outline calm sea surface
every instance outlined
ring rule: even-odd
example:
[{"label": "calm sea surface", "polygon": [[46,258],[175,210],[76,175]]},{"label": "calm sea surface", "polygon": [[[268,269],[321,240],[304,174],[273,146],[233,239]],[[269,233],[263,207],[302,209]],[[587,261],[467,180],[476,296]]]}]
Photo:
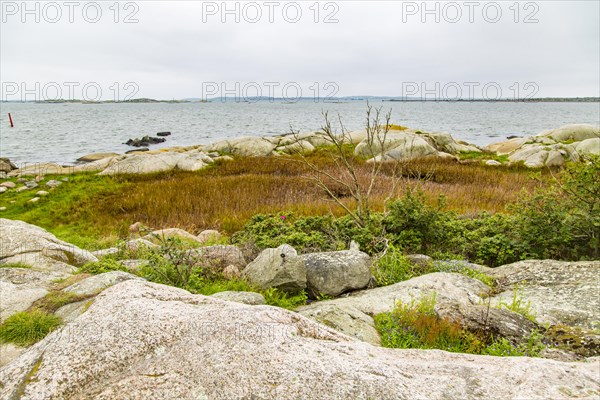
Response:
[{"label": "calm sea surface", "polygon": [[[254,103],[219,102],[201,103],[89,104],[0,103],[0,155],[18,163],[35,162],[71,163],[84,154],[96,152],[124,152],[133,148],[122,144],[128,139],[165,131],[172,132],[165,143],[150,148],[207,143],[225,138],[250,135],[261,136],[288,133],[291,126],[302,131],[318,130],[323,123],[322,110],[327,110],[334,116],[339,113],[347,129],[354,130],[364,127],[366,101],[358,100],[341,103],[321,103],[306,100],[293,103],[261,101]],[[509,135],[529,135],[570,123],[600,124],[600,103],[549,103],[387,102],[371,101],[372,105],[391,109],[393,123],[427,131],[447,131],[457,138],[479,145],[484,145],[505,139]],[[15,127],[9,128],[7,112],[12,114]]]}]

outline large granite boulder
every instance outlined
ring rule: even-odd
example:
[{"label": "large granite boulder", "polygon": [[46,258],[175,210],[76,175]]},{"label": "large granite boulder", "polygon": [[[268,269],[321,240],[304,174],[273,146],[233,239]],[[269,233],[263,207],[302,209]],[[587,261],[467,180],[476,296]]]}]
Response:
[{"label": "large granite boulder", "polygon": [[307,272],[304,259],[298,255],[295,249],[288,245],[283,245],[275,249],[264,249],[255,260],[246,266],[242,273],[242,277],[246,278],[250,283],[254,284],[263,289],[267,289],[273,287],[286,292],[297,293],[307,288]]},{"label": "large granite boulder", "polygon": [[313,253],[302,255],[306,268],[308,293],[309,297],[316,299],[323,295],[335,297],[348,291],[357,290],[366,288],[371,279],[371,272],[370,268],[372,263],[370,258],[365,252],[345,250],[332,252]]},{"label": "large granite boulder", "polygon": [[523,305],[528,305],[539,323],[553,325],[558,324],[577,327],[598,329],[600,325],[600,297],[598,293],[600,273],[600,261],[567,262],[550,260],[527,260],[495,268],[490,274],[497,280],[499,293],[492,298],[492,303],[498,306],[501,302],[511,304],[515,295]]},{"label": "large granite boulder", "polygon": [[547,130],[537,134],[536,136],[550,138],[557,142],[577,142],[592,138],[600,138],[600,127],[588,124],[571,124],[569,125],[565,125],[558,128]]},{"label": "large granite boulder", "polygon": [[171,152],[164,152],[166,153],[152,154],[137,154],[129,155],[123,159],[111,165],[100,173],[100,175],[138,174],[145,174],[163,172],[172,170],[176,167],[178,162],[187,157],[181,153]]},{"label": "large granite boulder", "polygon": [[193,295],[181,289],[135,280],[130,280],[107,289],[97,297],[85,313],[61,329],[56,330],[0,370],[0,397],[42,400],[63,398],[96,399],[130,398],[185,399],[341,399],[388,399],[411,398],[436,399],[563,399],[568,398],[591,399],[598,397],[600,366],[598,362],[569,363],[540,359],[510,357],[501,358],[432,351],[384,349],[358,341],[292,312],[268,306],[251,306]]}]

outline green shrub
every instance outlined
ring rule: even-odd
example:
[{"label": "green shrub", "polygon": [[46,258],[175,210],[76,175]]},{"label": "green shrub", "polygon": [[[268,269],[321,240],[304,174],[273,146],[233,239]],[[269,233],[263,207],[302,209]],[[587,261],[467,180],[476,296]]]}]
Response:
[{"label": "green shrub", "polygon": [[539,190],[531,196],[525,196],[510,208],[517,217],[515,227],[515,236],[527,250],[528,256],[532,258],[546,258],[572,260],[600,258],[600,154],[585,157],[584,162],[570,163],[552,187],[545,190]]},{"label": "green shrub", "polygon": [[294,247],[298,252],[308,252],[336,250],[338,246],[334,230],[332,217],[324,216],[297,218],[291,213],[283,213],[276,215],[254,215],[242,230],[234,234],[231,239],[232,243],[242,245],[253,244],[260,250],[267,248],[276,248],[283,244],[288,244]]},{"label": "green shrub", "polygon": [[534,331],[529,335],[528,335],[525,341],[515,346],[507,338],[501,338],[492,342],[492,343],[482,350],[481,354],[496,356],[516,356],[539,357],[542,351],[547,347],[542,341],[543,336],[539,331]]},{"label": "green shrub", "polygon": [[419,303],[412,302],[408,304],[398,303],[392,312],[375,315],[375,325],[381,337],[382,346],[393,348],[439,349],[453,352],[476,353],[480,352],[484,345],[483,341],[475,335],[463,330],[460,325],[447,319],[437,317],[433,311],[435,304],[435,296],[421,298]]},{"label": "green shrub", "polygon": [[403,198],[388,203],[389,211],[385,218],[383,223],[386,231],[393,244],[405,251],[411,253],[430,253],[437,249],[452,236],[452,221],[454,217],[453,213],[443,211],[445,204],[445,198],[440,196],[435,207],[426,203],[423,191],[408,191]]},{"label": "green shrub", "polygon": [[21,312],[13,315],[6,319],[4,323],[0,326],[0,342],[9,342],[21,346],[29,346],[44,338],[48,334],[57,328],[62,322],[59,317],[51,314],[47,314],[38,310],[26,312]]},{"label": "green shrub", "polygon": [[376,282],[377,286],[384,286],[407,280],[417,276],[423,275],[429,273],[434,272],[432,265],[419,265],[411,263],[396,247],[392,246],[391,245],[387,252],[384,256],[377,260],[372,269],[372,272]]},{"label": "green shrub", "polygon": [[297,294],[293,295],[289,295],[286,293],[275,288],[270,288],[261,292],[265,298],[266,304],[292,310],[299,306],[306,304],[308,298],[306,292],[303,291]]}]

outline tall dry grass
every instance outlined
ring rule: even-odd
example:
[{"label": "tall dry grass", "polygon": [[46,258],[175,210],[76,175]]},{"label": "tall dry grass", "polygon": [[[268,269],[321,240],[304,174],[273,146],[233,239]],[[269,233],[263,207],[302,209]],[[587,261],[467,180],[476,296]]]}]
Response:
[{"label": "tall dry grass", "polygon": [[[174,172],[157,175],[127,177],[129,183],[118,193],[100,200],[96,205],[99,217],[99,223],[120,226],[123,231],[128,224],[138,221],[155,228],[178,227],[194,232],[209,228],[215,228],[230,233],[240,230],[252,215],[263,213],[292,212],[302,215],[343,215],[343,210],[324,195],[309,178],[309,171],[303,163],[293,157],[271,157],[267,158],[239,158],[232,162],[221,163],[201,172]],[[476,214],[484,211],[493,212],[504,212],[507,204],[517,199],[522,190],[531,191],[535,186],[544,184],[544,179],[537,182],[529,178],[530,172],[524,168],[490,167],[475,163],[463,164],[453,160],[429,160],[415,161],[401,165],[387,164],[377,180],[372,199],[372,209],[382,210],[394,187],[392,198],[399,196],[409,188],[421,187],[429,199],[433,200],[439,195],[446,195],[448,208],[466,214]],[[342,177],[347,173],[321,153],[315,153],[312,160],[337,176]],[[359,160],[354,160],[359,180],[366,183],[369,178],[369,165]],[[353,204],[342,185],[334,189],[348,204]]]}]

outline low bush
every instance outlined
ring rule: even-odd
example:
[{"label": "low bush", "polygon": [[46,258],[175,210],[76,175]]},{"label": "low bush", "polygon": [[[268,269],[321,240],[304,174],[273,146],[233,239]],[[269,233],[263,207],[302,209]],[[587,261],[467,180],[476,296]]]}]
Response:
[{"label": "low bush", "polygon": [[412,301],[410,304],[398,303],[391,312],[379,314],[374,317],[375,326],[381,337],[382,347],[401,348],[437,349],[455,352],[501,356],[521,356],[538,357],[547,346],[543,342],[543,334],[533,331],[521,344],[515,345],[505,338],[484,337],[477,333],[469,332],[459,324],[450,320],[436,316],[434,311],[436,295],[422,297],[419,302]]}]

